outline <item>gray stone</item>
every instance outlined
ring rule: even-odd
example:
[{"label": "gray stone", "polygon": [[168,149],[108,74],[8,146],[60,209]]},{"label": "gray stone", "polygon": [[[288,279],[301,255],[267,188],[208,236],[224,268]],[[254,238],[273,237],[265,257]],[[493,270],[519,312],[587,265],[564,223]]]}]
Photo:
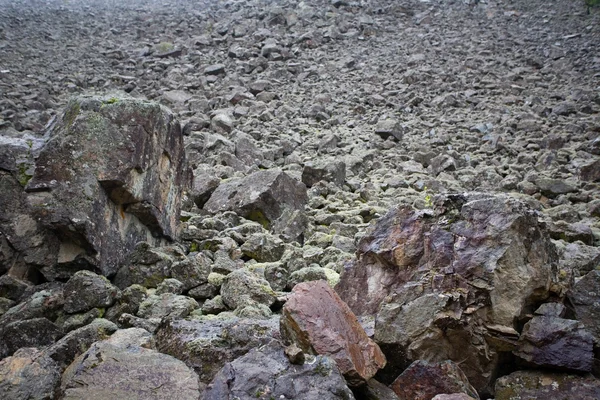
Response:
[{"label": "gray stone", "polygon": [[198,303],[192,298],[171,293],[165,293],[158,295],[151,295],[140,304],[137,315],[142,318],[186,318],[191,312],[199,307]]},{"label": "gray stone", "polygon": [[178,279],[168,278],[161,282],[158,286],[154,294],[157,295],[161,295],[167,293],[176,294],[174,295],[179,295],[183,293],[183,285]]},{"label": "gray stone", "polygon": [[181,320],[164,320],[155,336],[158,351],[169,354],[183,361],[197,372],[201,382],[208,384],[226,363],[232,361],[245,354],[250,350],[260,346],[279,336],[279,322],[277,318],[265,320],[242,319],[229,315],[224,317],[218,316],[203,317],[189,321]]},{"label": "gray stone", "polygon": [[311,187],[318,182],[323,181],[332,183],[339,187],[343,187],[346,177],[346,165],[343,161],[327,160],[323,160],[325,161],[311,162],[306,163],[302,172],[302,181],[307,187]]},{"label": "gray stone", "polygon": [[573,305],[577,320],[583,323],[588,331],[593,335],[596,346],[600,345],[600,304],[598,300],[600,297],[600,271],[594,270],[588,273],[582,278],[577,280],[567,295],[569,300]]},{"label": "gray stone", "polygon": [[223,182],[214,192],[203,208],[211,213],[215,213],[230,210],[245,218],[258,222],[264,227],[269,228],[281,217],[286,209],[297,210],[302,210],[308,201],[305,186],[281,171],[273,169],[255,172],[242,179],[235,179]]},{"label": "gray stone", "polygon": [[533,399],[582,399],[591,400],[600,398],[600,380],[590,376],[584,376],[572,374],[537,371],[516,371],[511,374],[498,379],[495,386],[495,400]]},{"label": "gray stone", "polygon": [[62,337],[64,333],[61,328],[52,322],[45,318],[36,318],[20,321],[11,322],[0,327],[0,359],[11,355],[20,348],[27,347],[40,347],[52,344]]},{"label": "gray stone", "polygon": [[108,398],[117,398],[135,400],[143,400],[173,398],[184,400],[198,400],[199,390],[197,375],[182,362],[168,355],[129,343],[113,343],[109,340],[95,343],[69,366],[63,375],[61,384],[62,400],[69,400],[82,399],[89,400],[104,400]]},{"label": "gray stone", "polygon": [[280,260],[285,250],[285,243],[278,238],[267,233],[255,233],[248,238],[240,248],[244,255],[259,262],[274,262]]},{"label": "gray stone", "polygon": [[224,303],[231,309],[235,309],[253,302],[265,305],[269,307],[275,303],[277,296],[266,280],[258,276],[252,272],[246,269],[239,269],[227,275],[221,287],[221,295]]},{"label": "gray stone", "polygon": [[593,357],[593,336],[587,331],[582,323],[578,321],[546,316],[534,316],[524,327],[520,337],[518,347],[514,354],[528,363],[539,367],[588,372],[592,371]]},{"label": "gray stone", "polygon": [[379,136],[384,139],[391,137],[399,141],[403,139],[404,129],[400,122],[394,119],[383,119],[378,122],[375,128],[375,133]]},{"label": "gray stone", "polygon": [[83,311],[87,311],[93,308],[101,308],[110,307],[115,301],[120,291],[105,278],[90,271],[77,271],[65,285],[63,293],[65,301],[64,307],[64,311],[68,313],[75,313]]},{"label": "gray stone", "polygon": [[254,349],[245,355],[227,364],[222,368],[208,387],[204,396],[204,400],[225,400],[234,398],[242,400],[259,399],[279,399],[332,400],[353,400],[354,396],[346,384],[334,361],[330,357],[319,356],[315,357],[312,362],[299,365],[290,364],[285,355],[282,347],[277,341],[273,341],[267,345]]},{"label": "gray stone", "polygon": [[40,351],[34,348],[24,348],[19,350],[12,356],[0,361],[0,398],[8,400],[49,400],[55,398],[54,394],[55,390],[60,384],[61,370],[59,366],[49,357],[45,355]]}]

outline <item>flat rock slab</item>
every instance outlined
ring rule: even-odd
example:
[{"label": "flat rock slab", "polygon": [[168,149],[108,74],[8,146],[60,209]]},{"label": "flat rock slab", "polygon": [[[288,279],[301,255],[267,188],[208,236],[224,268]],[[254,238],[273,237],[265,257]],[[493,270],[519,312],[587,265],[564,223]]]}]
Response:
[{"label": "flat rock slab", "polygon": [[252,350],[245,355],[232,362],[225,364],[208,387],[203,397],[204,400],[223,400],[236,399],[243,400],[260,399],[264,400],[277,399],[333,400],[350,400],[354,398],[336,364],[330,357],[316,356],[311,363],[306,363],[302,365],[294,365],[290,364],[284,353],[282,346],[275,340],[267,345]]},{"label": "flat rock slab", "polygon": [[150,240],[157,244],[160,238],[173,239],[177,234],[182,192],[189,186],[181,128],[179,123],[170,111],[156,103],[130,98],[79,97],[70,101],[61,117],[51,130],[50,138],[38,157],[34,173],[25,190],[35,192],[29,199],[35,216],[46,227],[57,233],[62,240],[59,263],[85,262],[96,267],[105,275],[113,274],[132,246],[141,240]]},{"label": "flat rock slab", "polygon": [[62,399],[67,400],[83,399],[88,400],[123,399],[137,400],[164,399],[198,400],[199,396],[198,376],[182,362],[171,356],[131,344],[121,345],[103,341],[95,343],[69,366],[62,377],[61,390],[63,394]]},{"label": "flat rock slab", "polygon": [[377,371],[385,366],[386,360],[378,345],[369,338],[355,316],[350,309],[327,283],[321,280],[298,284],[293,290],[282,311],[281,324],[281,331],[282,337],[291,343],[295,344],[305,352],[330,356],[334,359],[350,385],[355,386],[360,386],[374,376]]}]

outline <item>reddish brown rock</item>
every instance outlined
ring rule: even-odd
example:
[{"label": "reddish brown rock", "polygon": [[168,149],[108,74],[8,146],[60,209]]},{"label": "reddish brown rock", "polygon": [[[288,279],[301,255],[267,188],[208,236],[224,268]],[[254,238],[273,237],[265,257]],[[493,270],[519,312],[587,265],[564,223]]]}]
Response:
[{"label": "reddish brown rock", "polygon": [[427,361],[419,360],[413,363],[392,383],[391,387],[399,398],[401,400],[429,400],[439,394],[451,394],[464,393],[469,398],[479,399],[477,392],[471,385],[463,372],[458,365],[451,361],[447,361],[436,363],[428,363]]},{"label": "reddish brown rock", "polygon": [[283,338],[289,342],[295,344],[307,353],[327,355],[332,357],[351,386],[359,386],[374,376],[379,369],[384,367],[386,362],[385,357],[379,348],[367,335],[350,309],[329,286],[325,280],[300,283],[294,289],[283,309],[281,321],[281,333]]}]

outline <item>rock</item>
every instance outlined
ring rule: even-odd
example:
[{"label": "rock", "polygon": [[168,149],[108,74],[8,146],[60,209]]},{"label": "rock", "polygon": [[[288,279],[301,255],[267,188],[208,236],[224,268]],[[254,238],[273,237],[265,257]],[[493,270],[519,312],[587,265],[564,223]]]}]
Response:
[{"label": "rock", "polygon": [[152,333],[156,332],[161,321],[161,318],[149,318],[147,319],[138,317],[127,313],[122,313],[118,320],[119,326],[123,328],[139,328]]},{"label": "rock", "polygon": [[392,389],[374,379],[370,379],[367,384],[359,388],[355,388],[355,393],[357,398],[368,400],[399,400],[399,398]]},{"label": "rock", "polygon": [[214,192],[203,208],[210,213],[216,213],[230,210],[245,218],[258,222],[266,228],[270,228],[277,224],[277,220],[288,210],[302,210],[307,203],[308,199],[305,186],[292,178],[284,172],[275,169],[259,171],[251,174],[242,179],[233,179],[222,183]]},{"label": "rock", "polygon": [[394,119],[383,119],[378,122],[375,128],[375,133],[383,139],[388,139],[390,136],[399,141],[401,141],[403,137],[404,129],[400,122]]},{"label": "rock", "polygon": [[[405,207],[394,209],[376,223],[374,228],[358,243],[358,260],[346,266],[336,290],[358,315],[376,315],[375,340],[390,357],[384,375],[392,379],[411,362],[420,359],[437,362],[449,359],[459,363],[472,385],[480,392],[488,390],[499,362],[498,352],[513,351],[518,335],[512,324],[536,310],[531,306],[549,297],[556,279],[557,255],[545,227],[538,219],[538,214],[523,203],[506,195],[466,194],[440,197],[434,201],[433,210],[414,211]],[[470,317],[476,312],[478,317]]]},{"label": "rock", "polygon": [[224,74],[225,72],[225,65],[223,64],[211,64],[213,65],[209,65],[204,68],[204,73],[207,75],[217,75]]},{"label": "rock", "polygon": [[581,166],[580,172],[580,176],[582,180],[590,182],[600,182],[600,160],[597,160],[590,163]]},{"label": "rock", "polygon": [[453,394],[440,394],[435,396],[430,400],[475,400],[475,398],[463,393],[455,393]]},{"label": "rock", "polygon": [[98,318],[88,325],[72,331],[67,334],[54,344],[47,348],[44,354],[54,360],[60,367],[63,371],[77,357],[88,349],[93,343],[104,339],[114,333],[118,328],[115,324],[107,320]]},{"label": "rock", "polygon": [[391,386],[392,390],[396,393],[401,400],[428,400],[439,394],[456,393],[464,393],[474,398],[479,399],[477,392],[470,384],[466,377],[458,365],[451,361],[446,361],[434,363],[430,363],[422,360],[417,360],[410,365],[399,377],[395,379]]},{"label": "rock", "polygon": [[67,400],[76,399],[97,400],[109,398],[121,398],[145,400],[171,398],[197,400],[199,396],[199,388],[197,375],[182,362],[168,355],[129,343],[122,344],[109,341],[101,341],[95,343],[69,366],[63,375],[61,385],[62,399]]},{"label": "rock", "polygon": [[194,202],[198,208],[202,208],[208,200],[214,191],[220,184],[220,179],[213,174],[208,172],[195,172],[192,184],[191,195]]},{"label": "rock", "polygon": [[540,306],[534,313],[535,315],[542,316],[562,318],[564,317],[567,311],[566,307],[562,304],[553,302],[554,303],[545,303]]},{"label": "rock", "polygon": [[561,243],[555,243],[559,251],[560,259],[559,269],[567,271],[577,271],[578,275],[582,276],[593,270],[596,266],[600,265],[600,248],[593,246],[589,246],[577,241],[572,243],[567,243],[563,241],[558,241]]},{"label": "rock", "polygon": [[23,189],[23,185],[27,184],[33,173],[28,168],[22,171],[17,167],[17,171],[21,171],[22,175],[13,176],[9,173],[0,169],[0,273],[7,273],[9,269],[18,270],[27,270],[31,267],[41,272],[46,279],[67,278],[77,267],[60,270],[57,265],[60,243],[57,237],[43,227],[41,223],[32,216],[32,211],[27,201],[27,196]]},{"label": "rock", "polygon": [[154,248],[147,242],[139,242],[129,255],[118,272],[114,279],[114,284],[121,289],[136,284],[149,288],[156,288],[158,284],[171,275],[171,266],[176,261],[182,261],[186,259],[185,255],[178,250],[166,247],[160,248]]},{"label": "rock", "polygon": [[119,317],[124,313],[132,314],[136,314],[142,301],[146,299],[147,295],[146,288],[138,284],[127,287],[123,290],[117,304],[107,310],[105,317],[113,322],[118,321]]},{"label": "rock", "polygon": [[230,116],[225,113],[217,113],[211,120],[211,128],[216,132],[220,134],[224,134],[229,133],[233,130],[234,125],[234,121]]},{"label": "rock", "polygon": [[12,356],[0,361],[0,397],[7,400],[54,399],[54,394],[55,390],[60,384],[61,371],[58,365],[50,358],[35,348],[24,348],[19,350]]},{"label": "rock", "polygon": [[183,285],[178,279],[168,278],[161,282],[156,289],[154,295],[161,295],[167,293],[178,295],[183,294]]},{"label": "rock", "polygon": [[69,332],[82,327],[91,323],[94,319],[99,318],[104,314],[102,310],[98,308],[94,308],[84,313],[81,313],[69,315],[62,323],[62,327],[65,332]]},{"label": "rock", "polygon": [[11,322],[0,327],[0,359],[14,354],[18,349],[26,347],[40,347],[52,344],[62,337],[64,333],[61,328],[52,322],[45,318],[36,318],[20,321]]},{"label": "rock", "polygon": [[250,236],[240,248],[244,255],[261,263],[264,262],[274,262],[280,260],[285,250],[285,245],[283,241],[278,238],[266,233],[255,233]]},{"label": "rock", "polygon": [[590,376],[586,377],[578,375],[545,372],[541,371],[517,371],[509,375],[499,378],[496,383],[495,390],[495,400],[502,400],[529,399],[542,399],[546,398],[557,399],[588,399],[590,400],[600,398],[600,380]]},{"label": "rock", "polygon": [[557,195],[569,193],[577,191],[576,186],[564,180],[558,179],[553,179],[545,177],[539,177],[534,180],[535,184],[539,189],[542,194],[548,197],[556,197]]},{"label": "rock", "polygon": [[578,321],[582,322],[588,331],[593,335],[595,344],[600,346],[600,304],[598,300],[600,297],[600,271],[594,270],[588,273],[582,278],[575,282],[575,283],[567,295],[568,298],[572,304]]},{"label": "rock", "polygon": [[324,160],[326,161],[312,162],[306,163],[302,172],[302,181],[307,187],[311,187],[320,181],[331,182],[339,187],[343,187],[346,177],[346,164],[342,161]]},{"label": "rock", "polygon": [[330,269],[321,267],[316,265],[312,265],[293,272],[288,279],[288,283],[287,287],[291,290],[293,287],[302,282],[316,281],[319,280],[326,280],[330,286],[334,287],[339,280],[339,275],[334,271]]},{"label": "rock", "polygon": [[75,313],[83,311],[87,311],[93,308],[103,308],[110,307],[115,301],[120,291],[108,281],[105,277],[97,275],[90,271],[77,271],[69,280],[65,285],[63,293],[65,301],[64,307],[64,311],[68,313]]},{"label": "rock", "polygon": [[6,311],[0,319],[0,326],[13,322],[22,320],[40,318],[44,317],[52,320],[56,320],[64,304],[63,293],[62,286],[45,288],[41,287],[35,287],[36,291],[30,296],[25,295],[26,299],[20,303]]},{"label": "rock", "polygon": [[157,104],[135,99],[117,98],[79,97],[71,101],[50,134],[51,138],[42,150],[37,160],[34,175],[25,188],[32,193],[29,197],[33,216],[41,221],[42,225],[57,233],[61,240],[59,263],[83,263],[97,269],[105,276],[113,275],[134,244],[152,238],[155,245],[166,239],[174,239],[177,234],[182,193],[189,185],[180,125],[169,111]]},{"label": "rock", "polygon": [[25,291],[32,285],[28,282],[20,279],[7,274],[0,276],[0,297],[2,297],[16,301],[20,301]]},{"label": "rock", "polygon": [[16,302],[12,300],[4,298],[5,297],[0,297],[0,317],[3,315],[11,308],[16,304]]},{"label": "rock", "polygon": [[242,356],[252,349],[256,348],[279,336],[278,329],[278,319],[262,320],[241,319],[233,316],[224,317],[218,316],[216,317],[203,317],[198,320],[164,320],[156,333],[156,344],[159,351],[173,356],[183,361],[198,374],[201,382],[208,384],[225,364]]},{"label": "rock", "polygon": [[175,262],[171,267],[171,277],[178,280],[182,283],[182,290],[185,292],[208,281],[208,276],[211,271],[210,261],[203,255],[197,255],[197,256],[189,258],[183,261]]},{"label": "rock", "polygon": [[350,386],[360,386],[373,377],[378,370],[384,367],[386,362],[385,357],[377,345],[367,335],[350,309],[328,285],[325,281],[315,281],[298,284],[289,297],[282,311],[281,324],[281,334],[286,342],[295,344],[306,353],[331,356],[335,361]]},{"label": "rock", "polygon": [[586,372],[592,371],[593,357],[593,338],[581,322],[561,318],[545,316],[537,316],[526,323],[519,339],[518,349],[512,353],[528,363],[539,367],[554,368]]},{"label": "rock", "polygon": [[161,294],[151,295],[140,304],[137,315],[142,318],[186,318],[191,312],[199,307],[198,303],[192,298],[171,293],[165,293]]},{"label": "rock", "polygon": [[187,295],[195,299],[196,300],[200,300],[211,299],[218,295],[220,288],[208,282],[200,285],[192,289],[190,289]]},{"label": "rock", "polygon": [[337,366],[331,358],[324,356],[318,356],[310,363],[295,365],[289,363],[280,344],[272,340],[269,344],[252,350],[245,355],[227,364],[222,368],[208,387],[204,396],[204,400],[225,400],[233,398],[242,400],[259,399],[281,399],[331,400],[336,399],[352,400],[354,396],[346,384]]},{"label": "rock", "polygon": [[203,314],[207,315],[214,314],[218,314],[227,311],[228,307],[224,303],[221,295],[216,295],[215,297],[207,300],[203,303],[201,310]]},{"label": "rock", "polygon": [[254,303],[264,304],[268,307],[272,306],[275,302],[277,298],[276,294],[265,279],[261,278],[247,269],[239,269],[227,275],[221,287],[221,294],[223,301],[229,308],[233,310],[239,307]]}]

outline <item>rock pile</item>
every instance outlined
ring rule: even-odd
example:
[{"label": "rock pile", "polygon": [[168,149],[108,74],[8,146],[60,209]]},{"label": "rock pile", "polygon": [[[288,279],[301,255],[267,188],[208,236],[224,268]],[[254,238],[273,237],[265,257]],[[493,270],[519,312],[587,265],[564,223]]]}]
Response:
[{"label": "rock pile", "polygon": [[0,359],[0,399],[176,398],[189,399],[442,399],[600,398],[600,309],[600,104],[599,13],[579,1],[516,0],[512,1],[330,0],[126,1],[0,0]]}]

